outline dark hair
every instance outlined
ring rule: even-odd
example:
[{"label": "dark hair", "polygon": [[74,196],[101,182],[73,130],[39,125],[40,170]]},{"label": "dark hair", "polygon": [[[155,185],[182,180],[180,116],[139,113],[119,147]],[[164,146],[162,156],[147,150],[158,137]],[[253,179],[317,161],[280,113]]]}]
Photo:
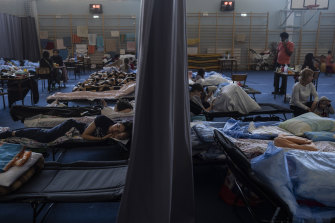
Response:
[{"label": "dark hair", "polygon": [[332,51],[330,50],[329,49],[328,54],[332,54]]},{"label": "dark hair", "polygon": [[286,40],[289,36],[290,35],[286,32],[282,32],[281,34],[280,32],[280,37],[282,38],[286,38]]},{"label": "dark hair", "polygon": [[48,59],[50,57],[50,53],[48,51],[44,51],[42,55],[43,58]]},{"label": "dark hair", "polygon": [[54,54],[55,52],[59,53],[59,50],[58,49],[54,49],[53,52]]},{"label": "dark hair", "polygon": [[203,92],[203,86],[201,84],[197,83],[193,84],[191,88],[191,92],[200,91],[198,92]]},{"label": "dark hair", "polygon": [[303,63],[302,69],[307,68],[305,67],[310,67],[308,68],[312,70],[316,70],[316,68],[314,66],[314,60],[313,62],[314,57],[313,53],[307,53],[305,56],[304,65]]},{"label": "dark hair", "polygon": [[129,121],[124,121],[120,123],[123,124],[125,128],[125,129],[124,133],[125,131],[129,137],[130,138],[131,138],[133,126],[133,123]]},{"label": "dark hair", "polygon": [[119,99],[117,102],[115,107],[116,107],[118,111],[121,111],[127,109],[133,109],[133,107],[130,103],[129,101],[123,99]]},{"label": "dark hair", "polygon": [[206,69],[200,68],[202,69],[198,69],[197,75],[199,75],[203,78],[204,78],[205,70]]},{"label": "dark hair", "polygon": [[125,58],[124,61],[125,64],[129,64],[129,58]]}]

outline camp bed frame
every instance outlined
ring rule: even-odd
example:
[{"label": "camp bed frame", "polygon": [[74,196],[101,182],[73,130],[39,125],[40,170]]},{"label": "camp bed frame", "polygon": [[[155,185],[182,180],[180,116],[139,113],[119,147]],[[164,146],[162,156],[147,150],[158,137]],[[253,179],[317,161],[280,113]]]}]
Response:
[{"label": "camp bed frame", "polygon": [[[20,188],[10,194],[0,197],[0,202],[4,203],[30,203],[33,210],[33,223],[37,222],[38,218],[41,218],[41,222],[45,221],[54,203],[75,203],[98,202],[119,202],[123,191],[126,179],[127,167],[127,161],[115,161],[97,162],[87,161],[64,164],[53,162],[47,162],[42,170],[30,179]],[[44,216],[40,216],[42,212],[44,212]],[[47,211],[43,211],[46,207]]]}]

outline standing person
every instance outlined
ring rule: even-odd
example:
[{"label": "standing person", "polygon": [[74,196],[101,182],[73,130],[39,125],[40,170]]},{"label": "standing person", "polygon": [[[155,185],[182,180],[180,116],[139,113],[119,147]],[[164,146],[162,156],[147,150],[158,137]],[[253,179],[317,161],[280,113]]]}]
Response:
[{"label": "standing person", "polygon": [[[289,36],[289,34],[283,31],[280,35],[281,40],[282,41],[278,43],[277,50],[277,67],[281,67],[286,65],[289,66],[290,62],[290,58],[293,52],[294,48],[294,43],[288,40]],[[273,94],[277,94],[281,93],[281,94],[285,92],[287,81],[287,76],[282,76],[282,81],[281,86],[279,91],[280,74],[279,76],[275,71],[274,78],[274,90]]]},{"label": "standing person", "polygon": [[[295,83],[293,88],[292,95],[290,102],[290,109],[292,109],[295,117],[308,112],[312,112],[314,111],[316,107],[316,103],[318,102],[318,94],[316,91],[314,84],[312,83],[314,72],[313,70],[306,68],[301,71],[300,75],[299,82]],[[312,94],[314,102],[309,101]]]}]

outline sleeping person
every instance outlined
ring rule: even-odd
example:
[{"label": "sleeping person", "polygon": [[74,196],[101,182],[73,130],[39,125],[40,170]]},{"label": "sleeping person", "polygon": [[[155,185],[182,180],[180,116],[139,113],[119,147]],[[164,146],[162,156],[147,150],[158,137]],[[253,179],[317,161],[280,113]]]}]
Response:
[{"label": "sleeping person", "polygon": [[110,118],[121,117],[126,116],[130,116],[134,115],[134,111],[133,107],[134,101],[130,102],[128,100],[120,99],[116,102],[116,103],[114,108],[108,106],[105,100],[101,100],[101,101],[103,108],[101,111],[101,114],[106,116]]},{"label": "sleeping person", "polygon": [[77,129],[80,133],[82,138],[87,140],[100,141],[111,138],[122,140],[131,138],[132,128],[132,122],[115,122],[105,116],[101,115],[96,117],[92,123],[88,125],[84,123],[80,123],[72,119],[66,121],[50,129],[36,128],[30,128],[20,129],[12,131],[7,131],[0,134],[0,139],[4,139],[12,137],[18,137],[31,139],[43,143],[48,143],[53,141],[60,137],[64,136],[67,132],[73,128]]}]

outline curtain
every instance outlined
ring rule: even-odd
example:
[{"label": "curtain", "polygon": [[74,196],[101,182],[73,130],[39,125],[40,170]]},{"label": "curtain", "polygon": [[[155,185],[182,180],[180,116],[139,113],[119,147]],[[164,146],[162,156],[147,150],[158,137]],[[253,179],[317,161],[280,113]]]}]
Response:
[{"label": "curtain", "polygon": [[23,59],[25,59],[33,61],[38,61],[40,58],[39,44],[38,41],[39,41],[36,28],[35,19],[32,17],[23,17],[21,18],[22,30],[22,36],[23,48],[22,46],[23,52]]},{"label": "curtain", "polygon": [[26,59],[33,61],[37,61],[40,57],[38,41],[34,18],[28,17],[19,17],[0,13],[0,57],[15,59],[19,60]]},{"label": "curtain", "polygon": [[136,92],[136,106],[131,151],[126,184],[121,203],[118,218],[118,223],[173,223],[189,223],[194,222],[194,206],[192,165],[190,139],[189,114],[189,103],[186,54],[185,0],[166,0],[162,1],[152,0],[142,0],[140,21],[139,40],[139,63]]}]

